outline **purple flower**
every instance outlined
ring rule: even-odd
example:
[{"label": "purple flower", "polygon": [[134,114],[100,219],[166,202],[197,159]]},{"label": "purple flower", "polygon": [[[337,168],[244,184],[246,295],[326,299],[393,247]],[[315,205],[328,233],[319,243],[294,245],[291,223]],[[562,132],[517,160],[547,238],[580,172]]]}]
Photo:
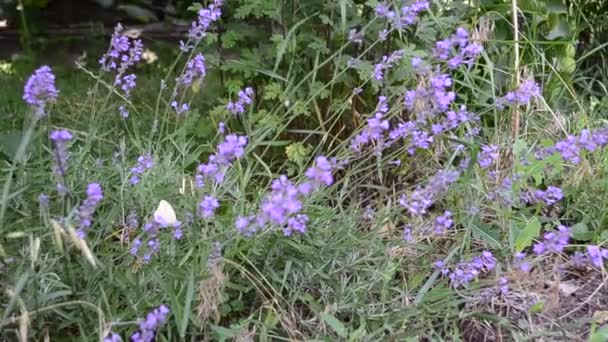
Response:
[{"label": "purple flower", "polygon": [[219,203],[217,199],[214,197],[210,195],[206,195],[201,201],[199,204],[199,212],[202,217],[206,219],[213,217],[215,210],[219,207]]},{"label": "purple flower", "polygon": [[283,230],[285,236],[290,236],[293,232],[297,232],[302,234],[306,232],[308,219],[308,216],[303,214],[298,214],[288,219],[287,225]]},{"label": "purple flower", "polygon": [[367,124],[363,131],[352,139],[350,143],[350,148],[354,151],[360,152],[361,147],[376,141],[379,145],[382,145],[381,139],[382,140],[384,132],[389,129],[389,121],[384,119],[384,116],[389,110],[388,104],[386,96],[379,96],[376,112],[373,117],[367,120]]},{"label": "purple flower", "polygon": [[[440,60],[447,61],[449,69],[454,69],[464,64],[468,65],[472,65],[479,55],[483,51],[483,47],[476,43],[469,42],[469,33],[464,28],[460,27],[456,29],[456,32],[450,38],[438,41],[435,45],[435,49],[433,51],[433,55]],[[456,54],[450,54],[453,50]]]},{"label": "purple flower", "polygon": [[207,32],[212,23],[220,19],[221,13],[221,9],[219,8],[223,5],[223,0],[214,0],[212,4],[207,7],[199,10],[197,19],[192,23],[188,35],[189,39],[195,44],[199,42],[206,36]]},{"label": "purple flower", "polygon": [[391,10],[390,9],[389,5],[385,2],[379,2],[376,7],[375,9],[375,13],[377,17],[391,19],[395,17],[395,12]]},{"label": "purple flower", "polygon": [[605,259],[608,259],[608,249],[600,248],[597,246],[593,245],[589,245],[588,247],[587,245],[587,254],[592,265],[593,265],[598,268],[601,268]]},{"label": "purple flower", "polygon": [[533,98],[541,97],[541,92],[540,88],[537,83],[533,80],[529,79],[524,81],[520,84],[519,88],[514,91],[509,92],[502,98],[498,100],[497,105],[499,109],[503,108],[505,104],[524,105],[528,105]]},{"label": "purple flower", "polygon": [[170,311],[168,307],[164,305],[162,305],[151,312],[147,314],[147,316],[139,321],[139,330],[133,334],[132,334],[130,338],[132,342],[151,342],[155,340],[155,335],[157,330],[161,328],[166,322]]},{"label": "purple flower", "polygon": [[143,53],[143,44],[141,40],[133,40],[123,34],[123,28],[120,23],[116,26],[112,36],[109,51],[101,57],[99,62],[103,70],[108,71],[113,70],[117,70],[118,73],[115,82],[120,79],[120,78],[128,68],[140,61]]},{"label": "purple flower", "polygon": [[181,104],[181,105],[176,101],[172,101],[170,104],[170,105],[176,113],[178,115],[180,115],[189,111],[189,104],[185,103]]},{"label": "purple flower", "polygon": [[232,102],[232,101],[227,104],[226,108],[235,115],[241,114],[245,112],[245,105],[249,105],[253,102],[252,97],[254,94],[253,88],[248,87],[243,90],[239,91],[238,95],[238,99],[236,102]]},{"label": "purple flower", "polygon": [[405,227],[403,231],[402,240],[406,241],[407,242],[413,242],[412,229],[409,225]]},{"label": "purple flower", "polygon": [[130,114],[128,110],[126,109],[124,105],[121,105],[118,107],[120,115],[124,118],[128,118]]},{"label": "purple flower", "polygon": [[65,195],[67,192],[67,188],[65,184],[65,178],[67,170],[67,163],[69,158],[66,146],[66,142],[73,139],[73,135],[69,131],[65,130],[55,130],[50,133],[50,138],[54,146],[54,156],[55,162],[53,170],[55,175],[57,178],[57,189],[60,195]]},{"label": "purple flower", "polygon": [[218,184],[223,182],[226,169],[234,161],[245,155],[245,148],[248,142],[247,137],[234,134],[231,134],[226,136],[223,142],[217,146],[217,153],[210,155],[207,163],[201,164],[197,167],[198,174],[196,177],[196,182],[198,187],[203,187],[206,179],[212,179],[217,184]]},{"label": "purple flower", "polygon": [[298,189],[284,174],[277,179],[273,181],[271,186],[272,192],[266,196],[261,205],[261,214],[257,216],[261,222],[266,222],[278,226],[284,226],[287,222],[290,216],[299,212],[302,208],[302,203],[298,197],[299,193]]},{"label": "purple flower", "polygon": [[363,34],[355,29],[351,29],[349,32],[348,39],[349,41],[354,43],[360,45],[363,43]]},{"label": "purple flower", "polygon": [[538,201],[543,201],[548,205],[553,205],[564,197],[561,189],[557,187],[551,186],[549,186],[545,191],[539,190],[537,190],[534,194],[535,199]]},{"label": "purple flower", "polygon": [[559,142],[555,144],[555,150],[559,152],[563,159],[571,162],[577,165],[580,161],[580,150],[578,146],[576,141],[576,137],[572,136],[573,135],[568,135],[567,139]]},{"label": "purple flower", "polygon": [[417,21],[420,12],[429,9],[429,2],[426,0],[418,0],[410,5],[402,6],[399,16],[393,16],[392,21],[393,25],[398,28],[404,28],[413,24]]},{"label": "purple flower", "polygon": [[136,257],[142,244],[142,240],[138,238],[133,241],[132,246],[129,251],[130,254]]},{"label": "purple flower", "polygon": [[217,132],[220,135],[224,135],[226,131],[226,126],[224,122],[220,122],[218,125]]},{"label": "purple flower", "polygon": [[225,141],[218,145],[218,152],[217,156],[221,163],[228,163],[232,161],[240,158],[244,155],[245,151],[244,149],[247,144],[247,138],[244,136],[240,136],[235,134],[231,134],[226,136]]},{"label": "purple flower", "polygon": [[428,132],[421,130],[411,130],[411,140],[412,146],[408,147],[408,152],[410,155],[414,155],[417,148],[425,149],[429,149],[434,139]]},{"label": "purple flower", "polygon": [[153,167],[154,163],[152,156],[150,154],[146,154],[141,156],[137,160],[137,165],[131,169],[132,176],[130,180],[131,184],[134,185],[138,184],[140,180],[140,176],[147,170],[151,169]]},{"label": "purple flower", "polygon": [[386,29],[382,29],[378,34],[378,40],[381,41],[386,41],[386,40],[388,37],[389,31]]},{"label": "purple flower", "polygon": [[40,193],[38,197],[38,200],[40,207],[47,207],[49,202],[49,197],[48,195],[44,193]]},{"label": "purple flower", "polygon": [[27,104],[33,107],[35,111],[35,114],[39,119],[45,115],[45,108],[47,104],[56,102],[59,92],[55,86],[55,76],[52,72],[51,68],[47,66],[41,66],[28,79],[24,88],[23,98]]},{"label": "purple flower", "polygon": [[117,334],[113,332],[109,332],[111,333],[105,337],[103,341],[104,342],[122,342],[122,338]]},{"label": "purple flower", "polygon": [[441,215],[436,218],[435,225],[435,232],[439,234],[443,233],[447,230],[453,227],[453,223],[452,214],[450,211],[446,211]]},{"label": "purple flower", "polygon": [[374,68],[373,77],[377,80],[383,80],[385,71],[392,68],[399,60],[403,58],[404,50],[395,50],[391,55],[387,56],[383,56],[380,62],[375,65]]},{"label": "purple flower", "polygon": [[101,187],[98,183],[90,183],[87,187],[87,199],[83,203],[78,209],[78,213],[79,227],[77,231],[77,235],[83,240],[86,236],[86,231],[90,228],[92,216],[95,210],[99,203],[103,198],[103,193]]},{"label": "purple flower", "polygon": [[258,227],[257,226],[253,221],[254,221],[254,217],[248,217],[238,216],[235,222],[235,227],[239,233],[240,233],[246,236],[250,236],[256,232]]},{"label": "purple flower", "polygon": [[563,250],[570,240],[571,232],[569,228],[560,224],[558,227],[558,231],[554,231],[545,233],[543,237],[543,241],[537,243],[533,246],[533,250],[535,254],[540,255],[544,254],[548,252],[559,253],[563,251]]},{"label": "purple flower", "polygon": [[195,80],[199,80],[203,78],[206,74],[206,66],[204,57],[200,52],[187,62],[186,68],[184,72],[181,76],[176,79],[176,82],[181,85],[187,86],[192,85]]},{"label": "purple flower", "polygon": [[400,205],[406,208],[410,212],[411,216],[418,216],[423,215],[427,213],[427,209],[433,204],[432,193],[431,193],[425,189],[419,188],[412,192],[410,196],[402,196],[399,201]]},{"label": "purple flower", "polygon": [[130,74],[128,75],[120,76],[120,75],[116,77],[114,85],[115,84],[116,86],[120,85],[125,97],[129,97],[130,95],[131,90],[135,88],[136,84],[136,75],[134,74]]},{"label": "purple flower", "polygon": [[508,282],[507,278],[503,277],[502,276],[499,280],[498,285],[499,283],[499,289],[501,293],[501,294],[505,295],[508,294],[509,291]]},{"label": "purple flower", "polygon": [[529,273],[531,268],[528,262],[525,261],[526,254],[522,252],[518,252],[515,254],[515,258],[516,264],[520,270],[526,273]]},{"label": "purple flower", "polygon": [[465,286],[480,275],[481,273],[490,271],[494,269],[497,261],[490,251],[483,251],[481,255],[474,257],[467,261],[461,261],[451,272],[448,268],[444,275],[449,275],[452,285],[455,287]]},{"label": "purple flower", "polygon": [[[469,42],[469,33],[464,28],[459,27],[451,37],[447,39],[438,41],[435,46],[433,53],[434,56],[439,59],[447,62],[449,68],[454,69],[464,64],[468,65],[472,65],[479,55],[483,50],[482,46],[476,43]],[[451,54],[452,50],[456,53]]]},{"label": "purple flower", "polygon": [[408,210],[411,216],[418,216],[426,214],[428,209],[434,202],[437,196],[447,191],[449,185],[457,180],[459,176],[459,172],[455,171],[439,171],[435,176],[430,179],[426,187],[418,187],[408,196],[404,195],[400,198],[399,203]]},{"label": "purple flower", "polygon": [[486,145],[482,146],[482,149],[479,155],[478,162],[481,168],[485,169],[490,167],[498,157],[498,147],[495,145]]},{"label": "purple flower", "polygon": [[330,161],[324,156],[318,156],[315,160],[314,165],[308,169],[305,173],[305,175],[313,185],[315,188],[322,185],[331,186],[333,183],[333,178],[332,171],[334,167]]}]

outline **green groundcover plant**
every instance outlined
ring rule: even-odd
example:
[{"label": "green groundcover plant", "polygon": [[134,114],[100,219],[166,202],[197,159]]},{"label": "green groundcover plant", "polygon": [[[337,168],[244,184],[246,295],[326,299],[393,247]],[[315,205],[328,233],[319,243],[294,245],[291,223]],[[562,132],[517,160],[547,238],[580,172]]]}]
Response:
[{"label": "green groundcover plant", "polygon": [[[118,24],[96,71],[82,65],[78,68],[93,81],[79,99],[65,99],[50,66],[39,66],[25,82],[22,98],[29,108],[20,141],[4,165],[0,223],[2,227],[2,336],[8,340],[29,339],[126,341],[223,340],[434,340],[533,339],[538,338],[603,340],[608,307],[604,265],[607,258],[605,219],[607,128],[585,108],[586,100],[572,100],[580,116],[566,117],[545,101],[543,86],[561,77],[550,63],[529,66],[522,79],[492,62],[505,48],[493,38],[490,16],[467,25],[447,5],[426,0],[324,4],[340,14],[341,36],[325,47],[319,39],[309,39],[309,55],[283,57],[308,38],[293,33],[310,18],[295,23],[277,42],[274,70],[223,63],[220,56],[206,57],[226,9],[222,0],[197,7],[197,15],[165,75],[158,75],[156,93],[138,94],[138,71],[145,45]],[[215,82],[214,66],[239,81],[228,82],[229,98],[215,98],[207,115],[195,99]],[[523,116],[523,135],[512,136],[506,127],[511,115]],[[247,12],[239,6],[241,17],[261,9],[252,5]],[[193,132],[203,125],[205,134]]]}]

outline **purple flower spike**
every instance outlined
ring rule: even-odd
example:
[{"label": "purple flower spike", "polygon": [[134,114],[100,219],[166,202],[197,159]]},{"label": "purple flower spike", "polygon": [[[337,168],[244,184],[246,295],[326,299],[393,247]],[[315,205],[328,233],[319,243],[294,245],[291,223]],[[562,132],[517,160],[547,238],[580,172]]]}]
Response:
[{"label": "purple flower spike", "polygon": [[245,152],[245,148],[248,142],[247,137],[234,134],[231,134],[226,136],[223,142],[218,145],[216,153],[209,156],[208,162],[203,164],[199,164],[197,171],[198,173],[195,178],[197,187],[201,188],[205,186],[206,180],[211,180],[216,184],[223,183],[226,170],[232,162],[244,156]]},{"label": "purple flower spike", "polygon": [[239,91],[238,96],[238,100],[235,102],[229,102],[226,107],[232,114],[236,115],[241,114],[245,112],[245,106],[252,104],[253,100],[252,98],[254,94],[253,88],[248,87],[243,90]]},{"label": "purple flower spike", "polygon": [[151,342],[155,340],[156,331],[160,329],[166,322],[170,311],[168,307],[164,305],[162,305],[146,315],[145,319],[141,319],[139,323],[139,330],[131,335],[130,340],[133,342]]},{"label": "purple flower spike", "polygon": [[502,98],[498,100],[497,105],[500,108],[504,108],[505,104],[510,104],[520,106],[524,106],[529,104],[533,98],[537,98],[541,96],[541,91],[539,85],[532,79],[523,81],[517,90],[509,92]]},{"label": "purple flower spike", "polygon": [[73,139],[73,135],[69,131],[65,130],[55,130],[50,133],[50,138],[54,146],[54,157],[55,161],[53,171],[57,179],[57,189],[60,195],[64,196],[67,192],[67,187],[65,184],[65,178],[67,171],[67,164],[69,156],[67,151],[66,142],[67,142]]},{"label": "purple flower spike", "polygon": [[141,156],[137,158],[137,165],[131,169],[132,176],[129,182],[133,185],[137,185],[140,181],[140,177],[145,171],[150,169],[153,167],[154,163],[152,156],[150,154],[146,154]]},{"label": "purple flower spike", "polygon": [[450,211],[445,211],[443,215],[437,217],[435,227],[435,232],[439,234],[441,234],[453,227],[453,223],[452,214]]},{"label": "purple flower spike", "polygon": [[604,259],[608,259],[608,249],[600,248],[597,246],[593,245],[589,245],[588,247],[587,245],[587,254],[592,265],[598,268],[601,268],[604,262]]},{"label": "purple flower spike", "polygon": [[399,61],[403,58],[404,52],[403,50],[396,50],[391,55],[387,56],[386,55],[382,57],[381,61],[374,66],[374,70],[373,75],[374,78],[379,81],[384,79],[384,72],[390,69]]},{"label": "purple flower spike", "polygon": [[482,148],[481,153],[480,151],[478,162],[481,168],[485,169],[490,167],[498,157],[498,147],[495,145],[483,145]]},{"label": "purple flower spike", "polygon": [[[223,5],[223,0],[215,0],[206,8],[202,8],[198,13],[198,18],[192,23],[189,31],[188,36],[192,43],[196,44],[202,40],[207,34],[208,29],[210,28],[211,24],[219,19],[221,15],[221,11],[220,7]],[[182,50],[189,50],[192,46],[182,44]]]},{"label": "purple flower spike", "polygon": [[109,335],[104,338],[103,342],[122,342],[122,338],[118,334],[111,332]]},{"label": "purple flower spike", "polygon": [[206,219],[213,217],[215,210],[219,207],[219,203],[217,199],[210,195],[206,195],[203,199],[199,204],[199,212],[201,216],[202,217]]},{"label": "purple flower spike", "polygon": [[322,185],[331,186],[333,183],[333,177],[332,172],[335,166],[324,156],[320,156],[315,159],[314,166],[308,169],[305,174],[314,187],[318,187]]},{"label": "purple flower spike", "polygon": [[543,241],[537,243],[533,246],[533,250],[535,254],[540,255],[550,252],[557,253],[561,253],[570,240],[571,234],[571,230],[567,227],[563,225],[559,225],[557,231],[548,232],[543,235]]},{"label": "purple flower spike", "polygon": [[97,183],[90,183],[87,187],[87,198],[79,208],[78,213],[79,227],[77,231],[78,236],[83,239],[86,237],[86,231],[91,227],[92,221],[91,223],[92,216],[95,210],[99,203],[103,198],[103,194],[101,186]]},{"label": "purple flower spike", "polygon": [[206,74],[206,66],[204,57],[200,52],[192,58],[192,59],[188,61],[184,74],[177,78],[176,81],[179,84],[186,86],[192,85],[194,81],[203,79]]},{"label": "purple flower spike", "polygon": [[283,231],[285,236],[290,236],[293,232],[297,232],[302,234],[306,232],[308,219],[308,216],[303,214],[299,214],[295,216],[288,219],[287,224]]},{"label": "purple flower spike", "polygon": [[56,102],[59,92],[55,86],[55,76],[52,72],[51,68],[47,66],[40,66],[28,80],[24,88],[23,98],[27,104],[33,107],[35,111],[35,114],[39,119],[45,115],[45,108],[47,104]]},{"label": "purple flower spike", "polygon": [[[475,279],[482,273],[492,271],[495,267],[497,262],[491,252],[487,251],[483,251],[481,255],[474,257],[467,261],[463,261],[457,264],[453,270],[445,269],[441,274],[448,275],[454,287],[458,287],[465,286]],[[444,267],[442,263],[440,267]]]},{"label": "purple flower spike", "polygon": [[555,150],[559,152],[564,160],[572,162],[574,164],[578,164],[580,161],[580,149],[576,141],[576,137],[569,135],[566,140],[561,141],[555,144]]},{"label": "purple flower spike", "polygon": [[363,146],[375,142],[380,148],[383,147],[383,133],[389,129],[389,122],[383,117],[389,110],[387,96],[379,96],[376,112],[373,117],[367,120],[367,125],[362,132],[353,138],[350,143],[351,150],[359,152]]},{"label": "purple flower spike", "polygon": [[559,201],[564,197],[561,189],[553,186],[549,186],[545,191],[537,190],[534,194],[535,199],[538,201],[543,201],[548,205],[552,205]]}]

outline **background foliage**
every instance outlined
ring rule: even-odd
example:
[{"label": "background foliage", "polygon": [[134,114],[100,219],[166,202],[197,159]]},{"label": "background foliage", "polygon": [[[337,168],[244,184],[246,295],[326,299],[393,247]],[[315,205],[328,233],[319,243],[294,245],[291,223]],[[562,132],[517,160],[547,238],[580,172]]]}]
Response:
[{"label": "background foliage", "polygon": [[[137,329],[137,319],[163,302],[171,308],[170,320],[158,335],[158,340],[278,340],[282,339],[401,340],[475,340],[486,333],[516,339],[581,337],[599,341],[605,336],[605,302],[589,304],[584,315],[568,314],[605,282],[605,272],[559,273],[565,255],[532,259],[536,271],[526,278],[514,270],[513,253],[530,249],[557,221],[571,226],[576,251],[588,244],[604,245],[608,237],[606,212],[607,168],[605,151],[589,154],[580,165],[570,165],[557,156],[537,161],[533,155],[537,146],[551,146],[568,134],[605,125],[606,87],[604,2],[518,1],[520,41],[514,41],[510,1],[438,2],[413,25],[380,41],[377,35],[388,26],[374,12],[377,1],[227,0],[221,18],[198,49],[204,54],[209,68],[205,80],[184,92],[192,111],[177,120],[159,89],[159,80],[186,64],[174,41],[144,37],[146,46],[158,56],[158,61],[137,66],[138,87],[130,101],[137,110],[127,121],[118,117],[117,106],[122,101],[103,85],[113,81],[98,70],[97,59],[106,50],[107,36],[101,45],[76,45],[87,49],[87,57],[75,56],[82,67],[55,63],[61,96],[49,120],[41,123],[24,157],[17,154],[27,112],[20,86],[35,67],[49,57],[48,52],[70,45],[69,39],[49,36],[38,22],[52,2],[24,0],[25,12],[11,12],[31,53],[0,65],[0,83],[12,85],[0,91],[2,169],[16,165],[7,216],[2,228],[2,336],[10,340],[21,334],[58,339],[102,340],[111,329],[125,336]],[[409,62],[412,57],[430,58],[436,41],[450,36],[459,25],[479,34],[485,50],[476,64],[453,71],[454,87],[463,103],[481,116],[481,137],[470,138],[471,127],[459,129],[458,136],[438,140],[433,148],[409,155],[403,145],[379,157],[369,151],[358,159],[343,151],[375,111],[379,94],[390,97],[392,121],[405,120],[409,114],[401,106],[401,95],[421,82]],[[513,198],[528,187],[543,188],[556,183],[564,189],[565,199],[555,206],[505,206],[487,197],[498,185],[489,173],[472,165],[432,209],[434,213],[452,209],[457,230],[444,237],[417,236],[415,243],[405,243],[403,232],[410,222],[398,205],[399,196],[425,184],[438,168],[454,166],[466,156],[453,147],[462,143],[475,161],[482,145],[498,144],[502,154],[512,150],[512,171],[523,176],[513,184]],[[200,195],[191,185],[197,163],[206,160],[222,137],[217,129],[219,122],[250,137],[247,158],[234,165],[217,194],[223,204],[212,221],[193,220],[182,243],[166,239],[167,251],[153,264],[141,265],[128,256],[131,235],[125,234],[129,212],[135,212],[142,223],[149,219],[161,198],[171,202],[180,216],[195,212]],[[337,185],[323,191],[306,203],[311,227],[307,234],[288,238],[269,230],[247,239],[234,232],[234,218],[251,210],[279,173],[298,179],[320,153],[355,159],[348,168],[336,172]],[[37,195],[53,192],[48,129],[67,127],[78,137],[72,145],[70,184],[76,194],[83,194],[85,183],[96,180],[107,186],[107,196],[96,214],[95,229],[87,242],[96,259],[96,268],[50,223],[77,207],[79,195],[66,202],[52,201],[47,210],[38,208]],[[478,253],[489,248],[502,263],[498,270],[463,289],[454,288],[432,263],[438,259],[455,263]],[[542,83],[543,99],[522,111],[522,134],[513,142],[509,135],[512,110],[496,110],[497,99],[515,87],[516,71]],[[142,153],[152,153],[156,165],[136,188],[128,184],[130,168]],[[225,107],[246,85],[255,88],[255,99],[245,115],[236,118]],[[382,81],[372,78],[375,63],[399,48],[405,57]],[[495,288],[498,276],[509,277],[513,296],[486,303],[483,290]],[[190,21],[204,4],[177,0],[176,17]],[[209,261],[216,240],[222,244],[222,268],[211,267]],[[584,297],[560,296],[559,282],[571,282]],[[514,71],[514,44],[520,44],[520,66]],[[348,39],[352,30],[362,33],[361,44]],[[534,303],[524,302],[525,294],[539,295]]]}]

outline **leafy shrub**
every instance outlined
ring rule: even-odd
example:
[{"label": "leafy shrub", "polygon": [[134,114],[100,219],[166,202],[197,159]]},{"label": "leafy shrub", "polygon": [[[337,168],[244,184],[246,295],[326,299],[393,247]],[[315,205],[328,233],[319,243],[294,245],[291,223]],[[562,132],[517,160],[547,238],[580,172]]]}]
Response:
[{"label": "leafy shrub", "polygon": [[[572,319],[581,306],[539,291],[552,278],[571,282],[576,272],[585,272],[591,284],[601,284],[606,235],[602,207],[595,202],[603,192],[604,167],[608,131],[590,119],[582,125],[553,111],[545,85],[555,81],[556,71],[536,75],[537,65],[513,87],[508,63],[494,64],[506,48],[494,35],[490,16],[467,25],[468,9],[419,0],[409,3],[297,2],[244,1],[233,7],[218,0],[197,7],[197,16],[177,55],[152,94],[137,88],[144,43],[125,34],[119,24],[97,71],[79,66],[93,83],[78,99],[66,99],[50,67],[39,67],[26,83],[23,98],[30,108],[20,143],[8,164],[0,213],[6,306],[2,322],[6,336],[60,336],[139,341],[195,339],[305,339],[322,337],[352,339],[460,337],[475,341],[482,334],[514,338],[547,332],[574,336],[595,331],[594,311],[603,309],[600,285],[587,298],[596,305]],[[512,113],[521,113],[526,131],[512,140],[506,125]],[[253,18],[273,22],[269,27],[253,26]],[[553,321],[574,327],[557,331]]]}]

